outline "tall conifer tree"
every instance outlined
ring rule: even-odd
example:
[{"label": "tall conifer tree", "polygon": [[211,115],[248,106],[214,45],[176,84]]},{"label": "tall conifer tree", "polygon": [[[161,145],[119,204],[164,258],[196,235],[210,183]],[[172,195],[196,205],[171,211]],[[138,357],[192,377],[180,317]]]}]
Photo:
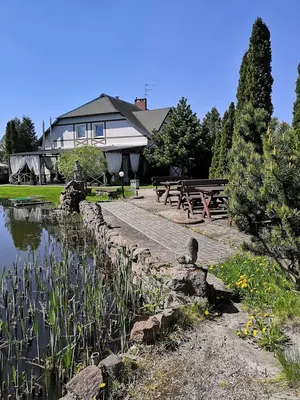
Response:
[{"label": "tall conifer tree", "polygon": [[300,134],[300,62],[298,65],[298,75],[296,83],[296,88],[295,93],[296,91],[296,99],[293,106],[293,118],[292,125],[293,129],[297,131],[298,134]]},{"label": "tall conifer tree", "polygon": [[11,121],[9,121],[8,123],[7,121],[5,136],[5,150],[6,156],[12,153],[12,147],[11,130]]},{"label": "tall conifer tree", "polygon": [[243,56],[239,73],[239,80],[236,98],[237,96],[237,111],[242,109],[246,102],[247,102],[246,95],[247,74],[248,68],[248,51],[246,51]]},{"label": "tall conifer tree", "polygon": [[224,114],[222,126],[222,131],[220,143],[220,148],[218,164],[216,171],[216,177],[226,177],[228,174],[228,158],[229,152],[232,146],[232,140],[234,131],[235,117],[235,106],[233,102],[232,102],[229,107],[228,111],[226,111],[226,119]]}]

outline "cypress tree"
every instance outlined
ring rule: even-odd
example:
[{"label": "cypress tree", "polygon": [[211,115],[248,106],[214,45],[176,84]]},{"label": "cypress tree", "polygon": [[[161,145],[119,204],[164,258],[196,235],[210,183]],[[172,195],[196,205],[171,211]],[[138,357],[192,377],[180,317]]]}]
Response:
[{"label": "cypress tree", "polygon": [[296,95],[296,99],[293,106],[293,116],[292,127],[300,133],[300,62],[298,65],[298,75],[296,83],[296,90],[295,88]]},{"label": "cypress tree", "polygon": [[233,102],[232,102],[229,107],[228,111],[225,112],[222,123],[222,130],[220,144],[219,160],[216,172],[216,177],[226,177],[228,174],[228,157],[229,151],[232,146],[232,141],[234,129],[235,119],[235,106]]},{"label": "cypress tree", "polygon": [[212,161],[213,155],[215,150],[218,151],[218,146],[215,142],[219,135],[221,130],[221,120],[220,115],[216,107],[214,107],[204,116],[201,126],[201,138],[202,146],[201,153],[198,158],[198,170],[200,169],[201,173],[201,177],[205,178],[209,175],[209,171]]},{"label": "cypress tree", "polygon": [[[216,133],[213,149],[214,150],[210,168],[209,171],[209,177],[210,179],[217,178],[218,176],[218,169],[220,153],[221,137],[222,133],[222,129],[218,129]],[[222,128],[225,122],[226,121],[224,120],[228,118],[228,115],[227,111],[225,111],[222,122]]]},{"label": "cypress tree", "polygon": [[10,154],[12,154],[12,147],[11,130],[11,121],[8,121],[6,126],[5,139],[5,150],[6,156]]},{"label": "cypress tree", "polygon": [[247,101],[246,96],[247,73],[248,69],[248,51],[246,51],[243,56],[239,73],[239,80],[237,92],[236,98],[237,96],[237,110],[241,110]]},{"label": "cypress tree", "polygon": [[261,18],[257,18],[253,25],[248,54],[248,64],[247,69],[245,94],[246,102],[250,102],[255,108],[261,108],[267,111],[267,122],[270,121],[273,111],[272,99],[271,99],[273,79],[271,72],[271,64],[272,58],[271,49],[270,32],[268,28]]}]

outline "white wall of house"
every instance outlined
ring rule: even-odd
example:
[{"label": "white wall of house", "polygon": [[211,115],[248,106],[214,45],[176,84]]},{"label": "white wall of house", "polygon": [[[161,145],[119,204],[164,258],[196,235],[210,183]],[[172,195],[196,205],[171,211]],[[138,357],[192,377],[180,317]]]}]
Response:
[{"label": "white wall of house", "polygon": [[[148,139],[145,132],[141,131],[121,115],[117,113],[116,114],[102,115],[87,117],[68,118],[59,120],[52,129],[52,140],[50,137],[50,133],[47,134],[46,139],[45,148],[50,149],[52,144],[52,148],[59,148],[70,149],[84,144],[93,145],[98,147],[117,146],[146,146],[148,142]],[[97,123],[103,123],[103,136],[99,137],[94,136]],[[78,137],[78,130],[80,125],[85,132],[85,137]]]}]

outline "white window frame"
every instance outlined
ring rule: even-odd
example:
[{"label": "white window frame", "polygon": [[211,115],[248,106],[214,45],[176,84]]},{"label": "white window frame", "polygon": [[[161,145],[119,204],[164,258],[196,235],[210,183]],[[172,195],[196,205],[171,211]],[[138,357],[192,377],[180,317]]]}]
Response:
[{"label": "white window frame", "polygon": [[[105,137],[105,126],[104,122],[97,122],[92,124],[93,137],[96,139],[101,139]],[[96,130],[97,126],[99,126],[102,125],[103,127],[103,135],[101,136],[96,136]]]},{"label": "white window frame", "polygon": [[[76,138],[79,139],[85,139],[87,137],[87,133],[86,124],[77,124],[75,130],[76,128]],[[79,136],[79,128],[82,128],[80,127],[84,127],[85,131],[85,136],[83,137],[84,136]]]}]

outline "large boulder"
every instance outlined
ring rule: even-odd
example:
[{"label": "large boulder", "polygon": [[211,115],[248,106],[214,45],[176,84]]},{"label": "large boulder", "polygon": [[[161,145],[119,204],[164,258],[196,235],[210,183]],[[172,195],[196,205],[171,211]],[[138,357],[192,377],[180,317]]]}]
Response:
[{"label": "large boulder", "polygon": [[187,296],[192,296],[207,297],[207,286],[206,279],[207,271],[203,270],[199,268],[178,268],[173,270],[171,281],[169,283],[170,288],[175,292],[179,292]]},{"label": "large boulder", "polygon": [[85,200],[86,196],[86,193],[84,189],[84,185],[83,182],[72,180],[66,186],[62,192],[61,192],[59,200],[60,202],[60,207],[61,209],[70,213],[77,212],[78,214],[79,210],[79,203],[84,200]]},{"label": "large boulder", "polygon": [[156,338],[157,333],[159,329],[159,322],[157,319],[153,318],[149,318],[148,320],[136,322],[133,327],[130,334],[130,338],[132,341],[148,343],[154,343]]},{"label": "large boulder", "polygon": [[117,355],[111,354],[100,362],[99,366],[101,369],[104,375],[108,375],[110,378],[114,379],[118,378],[124,366],[124,364],[121,358]]},{"label": "large boulder", "polygon": [[68,382],[66,386],[69,396],[73,396],[77,400],[91,400],[98,397],[101,390],[100,386],[103,382],[103,378],[102,373],[100,368],[94,365],[92,365],[87,367],[80,372],[76,375]]}]

